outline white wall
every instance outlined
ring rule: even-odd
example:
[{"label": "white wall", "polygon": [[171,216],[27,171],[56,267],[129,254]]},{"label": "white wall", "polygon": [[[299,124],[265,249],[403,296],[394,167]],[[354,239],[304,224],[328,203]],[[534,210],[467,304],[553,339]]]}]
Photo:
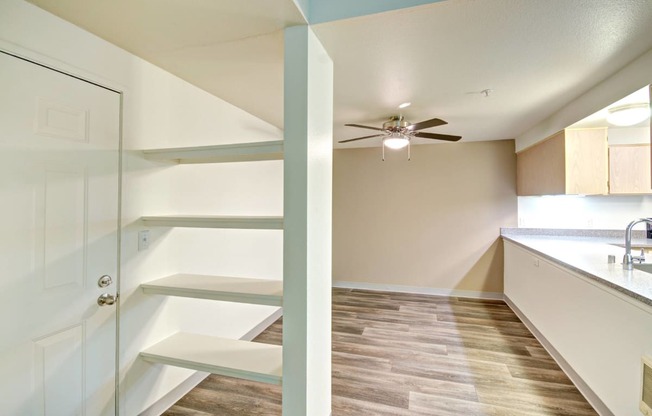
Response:
[{"label": "white wall", "polygon": [[132,416],[144,410],[192,373],[186,370],[144,363],[136,358],[140,350],[179,330],[190,330],[235,338],[240,337],[269,314],[272,308],[150,296],[141,295],[139,283],[178,272],[188,272],[282,278],[282,237],[280,232],[180,230],[152,229],[152,242],[149,251],[137,252],[138,218],[143,215],[171,213],[224,213],[281,215],[282,211],[282,162],[262,162],[254,167],[247,164],[186,167],[143,161],[137,149],[269,140],[282,138],[282,132],[235,107],[198,89],[162,70],[21,0],[1,0],[0,5],[0,46],[25,55],[42,57],[60,68],[110,85],[124,91],[124,146],[126,150],[123,183],[123,222],[121,322],[121,413]]},{"label": "white wall", "polygon": [[648,125],[643,127],[610,128],[608,130],[608,141],[609,145],[630,144],[650,144],[650,128]]},{"label": "white wall", "polygon": [[331,412],[331,239],[332,222],[333,62],[309,26],[295,26],[284,29],[284,125],[285,129],[284,154],[285,171],[284,216],[284,255],[283,392],[282,414],[286,416],[328,416]]}]

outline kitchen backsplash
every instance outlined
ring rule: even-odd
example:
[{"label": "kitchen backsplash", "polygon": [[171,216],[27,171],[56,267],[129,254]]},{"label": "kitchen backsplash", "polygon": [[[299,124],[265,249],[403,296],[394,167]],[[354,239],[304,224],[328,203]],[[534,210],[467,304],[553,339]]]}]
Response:
[{"label": "kitchen backsplash", "polygon": [[[518,228],[525,228],[592,229],[624,229],[628,223],[637,218],[646,217],[652,217],[652,195],[638,196],[577,196],[559,195],[561,196],[525,197],[518,197]],[[641,224],[640,229],[646,229]]]}]

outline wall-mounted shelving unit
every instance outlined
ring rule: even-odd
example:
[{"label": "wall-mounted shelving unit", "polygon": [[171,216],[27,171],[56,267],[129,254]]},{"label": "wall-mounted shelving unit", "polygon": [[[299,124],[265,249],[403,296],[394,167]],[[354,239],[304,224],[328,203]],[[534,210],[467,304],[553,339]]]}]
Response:
[{"label": "wall-mounted shelving unit", "polygon": [[[139,353],[142,359],[149,362],[174,366],[267,383],[280,384],[282,376],[282,347],[273,345],[187,333],[177,333]],[[182,297],[274,306],[283,306],[283,282],[275,280],[186,274],[176,274],[142,284],[141,288],[145,294]],[[194,147],[144,150],[143,155],[147,160],[164,161],[181,164],[220,163],[273,160],[283,160],[283,141],[267,141],[263,142]],[[284,222],[281,216],[162,215],[158,216],[142,216],[141,221],[145,227],[183,227],[213,229],[283,230]]]}]

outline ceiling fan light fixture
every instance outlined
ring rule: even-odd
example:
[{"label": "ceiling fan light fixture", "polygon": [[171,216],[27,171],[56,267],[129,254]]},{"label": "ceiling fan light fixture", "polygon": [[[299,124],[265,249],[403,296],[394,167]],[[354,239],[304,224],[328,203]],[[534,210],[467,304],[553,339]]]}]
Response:
[{"label": "ceiling fan light fixture", "polygon": [[409,143],[409,138],[405,135],[397,133],[394,133],[389,136],[383,139],[383,145],[391,149],[397,150],[406,147]]},{"label": "ceiling fan light fixture", "polygon": [[608,109],[607,122],[616,126],[631,126],[639,123],[650,117],[650,107],[648,103],[638,103],[634,104],[628,104]]}]

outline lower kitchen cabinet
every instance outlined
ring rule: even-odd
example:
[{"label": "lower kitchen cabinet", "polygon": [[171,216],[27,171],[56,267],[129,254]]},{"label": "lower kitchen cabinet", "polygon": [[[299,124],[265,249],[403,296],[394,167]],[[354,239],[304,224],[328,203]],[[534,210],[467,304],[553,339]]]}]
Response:
[{"label": "lower kitchen cabinet", "polygon": [[652,355],[652,308],[640,302],[542,257],[537,254],[509,241],[505,241],[505,260],[504,283],[506,297],[536,329],[581,379],[614,415],[637,415],[641,393],[642,355]]}]

